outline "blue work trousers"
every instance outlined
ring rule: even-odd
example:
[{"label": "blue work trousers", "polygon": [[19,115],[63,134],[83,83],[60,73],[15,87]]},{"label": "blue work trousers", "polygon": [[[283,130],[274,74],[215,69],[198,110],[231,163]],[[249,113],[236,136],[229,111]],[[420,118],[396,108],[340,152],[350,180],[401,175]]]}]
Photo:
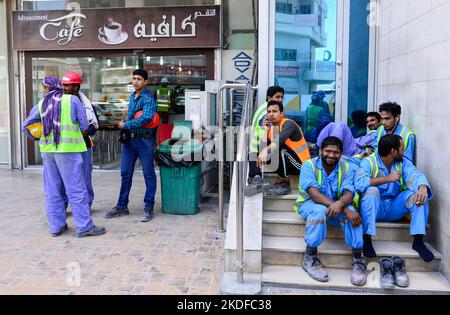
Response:
[{"label": "blue work trousers", "polygon": [[413,203],[414,192],[410,190],[403,191],[394,198],[392,199],[381,200],[380,192],[377,187],[370,187],[363,196],[361,203],[361,213],[363,220],[363,228],[364,234],[375,236],[376,234],[376,221],[395,222],[400,220],[403,218],[409,213],[411,214],[410,235],[426,235],[426,226],[428,219],[429,208],[428,203],[422,206],[418,206]]},{"label": "blue work trousers", "polygon": [[[322,245],[326,238],[327,228],[327,223],[337,226],[341,225],[342,230],[344,234],[346,244],[354,250],[357,251],[362,250],[363,246],[363,231],[362,226],[356,227],[352,226],[351,222],[347,221],[344,214],[342,213],[336,218],[327,217],[328,208],[322,205],[316,203],[311,199],[304,202],[299,209],[299,213],[306,223],[306,232],[305,241],[309,248],[317,248]],[[351,205],[347,208],[356,212],[356,211]]]},{"label": "blue work trousers", "polygon": [[48,221],[52,233],[56,233],[60,231],[66,223],[66,212],[64,204],[64,190],[67,194],[68,200],[72,208],[74,221],[77,229],[77,233],[82,233],[91,229],[94,225],[90,216],[89,207],[88,194],[84,180],[83,159],[81,153],[42,153],[43,163],[43,168],[44,188],[46,199],[46,209]]},{"label": "blue work trousers", "polygon": [[131,189],[133,176],[135,168],[135,164],[138,158],[140,159],[144,176],[146,187],[146,191],[144,199],[145,208],[149,209],[153,209],[157,185],[157,181],[154,166],[154,142],[152,138],[131,138],[130,143],[122,145],[121,177],[122,177],[120,193],[117,207],[124,208],[128,207],[129,199],[129,194]]}]

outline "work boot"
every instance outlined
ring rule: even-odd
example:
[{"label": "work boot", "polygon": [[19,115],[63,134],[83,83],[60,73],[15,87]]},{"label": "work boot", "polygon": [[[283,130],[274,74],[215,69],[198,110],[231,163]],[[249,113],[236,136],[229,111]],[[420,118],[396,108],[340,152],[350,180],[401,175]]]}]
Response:
[{"label": "work boot", "polygon": [[393,264],[394,266],[393,261],[389,258],[381,258],[379,262],[380,266],[380,286],[385,289],[393,289],[395,286],[395,282]]},{"label": "work boot", "polygon": [[250,197],[262,192],[267,192],[270,188],[271,187],[270,183],[265,180],[260,176],[256,176],[253,178],[249,178],[248,181],[248,185],[244,188],[244,192],[245,196]]},{"label": "work boot", "polygon": [[63,228],[59,231],[55,233],[52,233],[52,237],[58,237],[65,233],[68,229],[68,227],[67,223],[66,223]]},{"label": "work boot", "polygon": [[77,234],[78,239],[79,238],[92,236],[96,236],[101,235],[106,233],[106,229],[103,227],[101,227],[93,226],[90,230]]},{"label": "work boot", "polygon": [[267,196],[273,197],[287,195],[291,193],[290,181],[291,180],[287,179],[279,178],[274,184],[267,192]]},{"label": "work boot", "polygon": [[129,215],[129,211],[127,208],[115,207],[114,208],[105,214],[105,218],[108,219],[115,218],[123,216]]},{"label": "work boot", "polygon": [[154,216],[154,212],[153,209],[147,208],[146,209],[145,207],[144,212],[142,219],[141,218],[140,222],[148,222],[152,220]]},{"label": "work boot", "polygon": [[351,283],[356,286],[363,286],[366,284],[367,280],[367,272],[366,274],[367,265],[364,258],[360,257],[362,258],[353,258],[352,268],[353,268],[351,276]]},{"label": "work boot", "polygon": [[409,278],[406,272],[405,261],[402,257],[395,256],[391,258],[393,263],[393,267],[395,280],[395,284],[400,287],[405,288],[409,286]]},{"label": "work boot", "polygon": [[305,253],[303,261],[302,268],[308,273],[311,278],[317,281],[321,282],[325,282],[329,281],[327,272],[323,269],[321,261],[318,259],[316,255],[310,255]]}]

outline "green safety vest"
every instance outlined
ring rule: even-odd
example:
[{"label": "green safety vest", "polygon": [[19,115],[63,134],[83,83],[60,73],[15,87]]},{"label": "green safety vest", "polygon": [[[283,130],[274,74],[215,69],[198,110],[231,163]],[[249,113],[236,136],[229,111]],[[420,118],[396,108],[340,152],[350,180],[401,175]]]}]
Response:
[{"label": "green safety vest", "polygon": [[160,112],[167,112],[169,111],[170,103],[170,90],[167,88],[162,88],[164,87],[157,89],[157,111]]},{"label": "green safety vest", "polygon": [[[371,175],[370,173],[371,178],[378,178],[380,173],[379,167],[378,160],[375,154],[374,154],[365,159],[369,161],[371,169]],[[405,184],[403,178],[403,177],[400,178],[401,192],[407,190],[408,188]],[[399,172],[401,172],[402,171],[403,163],[397,163],[395,166],[395,170]]]},{"label": "green safety vest", "polygon": [[[71,116],[71,95],[63,95],[61,102],[60,132],[60,141],[58,145],[54,144],[53,131],[46,137],[43,132],[39,144],[41,153],[79,153],[86,152],[87,148],[78,124],[73,124]],[[41,100],[38,105],[41,121],[43,121],[42,114],[42,106],[43,100]]]},{"label": "green safety vest", "polygon": [[[349,169],[349,163],[347,163],[342,160],[339,161],[338,178],[338,187],[337,198],[340,199],[342,194],[340,193],[343,177],[344,179]],[[298,213],[300,206],[305,202],[311,198],[309,194],[303,190],[299,182],[299,195],[294,206],[294,210]],[[310,163],[313,169],[314,174],[317,181],[319,185],[322,185],[322,169],[314,167],[319,157],[310,160],[308,160],[307,163]],[[354,202],[354,207],[359,206],[359,195],[355,193]]]},{"label": "green safety vest", "polygon": [[252,124],[252,129],[254,132],[252,134],[250,146],[250,152],[253,153],[257,153],[260,151],[258,150],[260,143],[261,139],[263,138],[265,134],[265,130],[259,124],[262,118],[266,115],[267,111],[267,102],[258,107],[253,117]]},{"label": "green safety vest", "polygon": [[[413,132],[404,126],[403,125],[402,131],[401,131],[399,136],[403,139],[404,143],[404,149],[406,150],[408,146],[410,137],[412,135],[414,135],[414,132]],[[383,126],[381,126],[378,130],[377,144],[379,143],[383,135],[383,133],[385,130]]]}]

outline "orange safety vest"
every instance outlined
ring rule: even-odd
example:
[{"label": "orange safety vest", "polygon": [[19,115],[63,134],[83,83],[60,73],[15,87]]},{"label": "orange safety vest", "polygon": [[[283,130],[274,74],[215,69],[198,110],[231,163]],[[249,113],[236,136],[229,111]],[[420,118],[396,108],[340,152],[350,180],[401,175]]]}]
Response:
[{"label": "orange safety vest", "polygon": [[[288,138],[285,144],[288,148],[295,152],[302,163],[303,164],[307,161],[311,159],[308,145],[305,138],[303,133],[300,127],[296,124],[303,138],[299,141],[293,141]],[[283,129],[284,125],[290,119],[283,118],[279,127],[279,133],[281,133]],[[273,137],[273,135],[274,127],[270,127],[268,135],[269,140],[272,141]]]}]

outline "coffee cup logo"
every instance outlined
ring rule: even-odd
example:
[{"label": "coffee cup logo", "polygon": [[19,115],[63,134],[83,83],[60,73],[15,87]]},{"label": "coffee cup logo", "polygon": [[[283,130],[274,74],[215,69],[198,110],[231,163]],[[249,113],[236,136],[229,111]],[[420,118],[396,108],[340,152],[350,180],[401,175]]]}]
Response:
[{"label": "coffee cup logo", "polygon": [[114,21],[110,21],[109,23],[99,28],[99,40],[107,44],[119,44],[123,42],[128,38],[128,34],[122,30],[122,25],[119,23]]}]

